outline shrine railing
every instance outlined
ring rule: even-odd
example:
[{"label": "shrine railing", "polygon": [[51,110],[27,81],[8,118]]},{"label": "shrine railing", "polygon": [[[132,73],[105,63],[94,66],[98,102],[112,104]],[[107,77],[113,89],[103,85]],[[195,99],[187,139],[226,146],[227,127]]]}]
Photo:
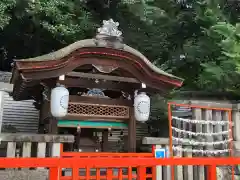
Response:
[{"label": "shrine railing", "polygon": [[[180,165],[184,166],[189,165],[203,165],[207,167],[207,175],[206,180],[217,180],[216,170],[216,166],[223,165],[235,165],[240,164],[240,158],[167,158],[163,159],[149,158],[0,158],[0,168],[16,168],[45,167],[49,168],[49,180],[73,180],[86,179],[84,180],[94,179],[98,180],[103,179],[111,180],[115,178],[119,180],[128,179],[146,180],[146,178],[156,179],[155,172],[147,173],[146,169],[147,167],[164,166],[170,165],[171,166],[176,166]],[[60,168],[72,168],[72,175],[70,176],[60,177]],[[114,176],[112,171],[115,167],[119,169],[117,176]],[[96,169],[96,175],[90,175],[90,169],[92,168]],[[106,169],[107,173],[103,175],[99,172],[102,167]],[[85,175],[79,175],[79,169],[85,169]],[[128,172],[127,175],[123,175],[122,168],[127,168]],[[136,167],[137,171],[137,175],[133,175],[131,169]]]},{"label": "shrine railing", "polygon": [[37,157],[41,158],[54,156],[52,157],[59,157],[62,142],[63,143],[73,143],[74,141],[74,136],[72,135],[62,135],[44,134],[40,134],[20,133],[1,133],[0,136],[0,157],[6,157],[10,158],[19,157]]}]

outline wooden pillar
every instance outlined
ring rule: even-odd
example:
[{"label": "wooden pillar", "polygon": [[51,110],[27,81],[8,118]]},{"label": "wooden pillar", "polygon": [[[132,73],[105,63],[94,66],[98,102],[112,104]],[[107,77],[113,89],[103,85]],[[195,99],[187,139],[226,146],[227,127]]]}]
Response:
[{"label": "wooden pillar", "polygon": [[1,134],[2,126],[3,116],[4,100],[5,94],[8,94],[6,92],[2,91],[0,91],[0,132]]},{"label": "wooden pillar", "polygon": [[101,149],[103,149],[100,151],[104,152],[107,152],[108,150],[108,129],[106,129],[102,131],[102,145]]},{"label": "wooden pillar", "polygon": [[[42,104],[40,118],[41,118],[40,121],[42,122],[39,122],[44,124],[43,129],[41,129],[41,133],[45,132],[42,130],[44,129],[46,130],[45,133],[50,134],[58,134],[57,119],[51,115],[50,108],[50,101],[46,100],[44,100]],[[52,156],[52,148],[53,144],[49,143],[47,145],[47,152],[46,152],[48,156]]]},{"label": "wooden pillar", "polygon": [[45,132],[49,132],[49,109],[50,111],[49,106],[49,102],[46,100],[42,100],[40,109],[39,114],[39,127],[38,131],[39,130],[38,132],[41,134],[44,134]]},{"label": "wooden pillar", "polygon": [[58,134],[58,119],[52,116],[51,114],[50,105],[50,101],[46,100],[45,99],[44,104],[42,110],[43,112],[44,110],[44,119],[45,119],[48,121],[43,123],[47,124],[46,123],[48,124],[47,131],[48,134]]},{"label": "wooden pillar", "polygon": [[78,126],[76,131],[75,138],[75,145],[74,149],[77,151],[81,150],[80,149],[80,142],[81,134],[81,130],[80,126]]},{"label": "wooden pillar", "polygon": [[49,120],[50,132],[48,133],[53,134],[58,134],[58,119],[52,116],[49,118]]},{"label": "wooden pillar", "polygon": [[130,108],[130,117],[128,125],[128,152],[136,152],[136,120],[134,116],[134,109],[132,108]]}]

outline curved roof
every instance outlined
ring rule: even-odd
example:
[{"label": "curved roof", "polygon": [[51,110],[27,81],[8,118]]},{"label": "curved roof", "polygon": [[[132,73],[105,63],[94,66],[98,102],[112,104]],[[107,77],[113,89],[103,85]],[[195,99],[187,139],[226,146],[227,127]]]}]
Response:
[{"label": "curved roof", "polygon": [[[81,40],[67,46],[54,52],[40,56],[32,58],[23,59],[15,60],[17,63],[18,61],[25,62],[35,62],[39,61],[39,62],[55,60],[60,60],[75,51],[82,48],[97,47],[96,39],[84,39],[86,40]],[[150,62],[142,53],[135,49],[125,44],[123,44],[122,52],[123,51],[125,51],[130,53],[138,57],[154,72],[158,74],[167,76],[180,81],[181,83],[183,80],[184,79],[175,76],[164,71],[160,69]]]},{"label": "curved roof", "polygon": [[183,79],[167,73],[157,67],[153,64],[141,53],[135,49],[127,45],[122,42],[122,33],[117,28],[119,24],[110,19],[109,21],[103,21],[103,27],[98,29],[98,32],[94,39],[90,39],[80,40],[61,49],[51,53],[32,58],[22,59],[15,60],[11,82],[14,84],[13,96],[17,99],[24,94],[24,89],[27,88],[33,89],[41,82],[49,79],[53,79],[65,74],[71,73],[74,69],[88,65],[115,68],[129,74],[124,76],[134,77],[138,84],[143,81],[151,90],[156,90],[165,93],[173,88],[182,86]]}]

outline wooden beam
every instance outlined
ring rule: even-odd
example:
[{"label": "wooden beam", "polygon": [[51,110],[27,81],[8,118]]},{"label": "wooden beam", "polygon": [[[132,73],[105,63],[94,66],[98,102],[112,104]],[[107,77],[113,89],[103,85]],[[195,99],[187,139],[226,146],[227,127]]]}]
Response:
[{"label": "wooden beam", "polygon": [[118,117],[112,118],[114,117],[100,116],[96,116],[92,117],[91,115],[87,116],[89,115],[81,115],[68,113],[64,118],[61,119],[79,120],[85,120],[100,121],[118,122],[123,122],[125,119],[126,121],[129,119]]},{"label": "wooden beam", "polygon": [[78,72],[70,72],[66,74],[68,75],[67,76],[73,77],[86,78],[102,80],[113,81],[125,82],[132,83],[140,83],[140,81],[134,78],[126,77],[114,76],[99,74],[86,73]]},{"label": "wooden beam", "polygon": [[90,88],[96,88],[112,90],[128,92],[132,92],[137,89],[141,88],[141,84],[134,83],[118,82],[104,81],[100,80],[100,81],[96,83],[95,80],[91,79],[82,78],[78,78],[66,77],[64,81],[57,81],[62,84],[63,84],[68,87],[73,87]]},{"label": "wooden beam", "polygon": [[70,95],[69,99],[71,103],[72,102],[76,102],[87,103],[95,104],[110,105],[114,105],[127,106],[131,106],[133,105],[133,101],[132,100],[118,99],[99,98],[94,97],[78,96],[74,95]]}]

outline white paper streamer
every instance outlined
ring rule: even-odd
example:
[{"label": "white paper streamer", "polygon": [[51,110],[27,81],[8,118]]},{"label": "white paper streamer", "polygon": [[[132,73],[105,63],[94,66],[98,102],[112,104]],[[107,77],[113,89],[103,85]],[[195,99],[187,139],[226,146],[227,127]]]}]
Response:
[{"label": "white paper streamer", "polygon": [[177,146],[173,146],[173,150],[175,151],[182,152],[194,153],[198,153],[207,155],[211,154],[212,155],[216,155],[226,153],[231,151],[230,149],[214,150],[203,150],[199,149],[201,150],[195,149],[184,148]]},{"label": "white paper streamer", "polygon": [[230,122],[228,121],[218,121],[202,120],[197,120],[182,118],[177,117],[173,116],[172,115],[172,119],[178,120],[180,121],[189,123],[194,124],[206,124],[219,125],[223,125],[230,124]]},{"label": "white paper streamer", "polygon": [[195,140],[189,139],[180,138],[172,137],[173,140],[177,142],[180,142],[182,144],[187,144],[195,146],[199,146],[197,145],[204,146],[219,145],[231,142],[232,140],[233,139],[229,139],[221,141],[207,142],[200,142]]},{"label": "white paper streamer", "polygon": [[[179,152],[183,152],[198,153],[204,155],[217,155],[229,152],[228,145],[232,140],[233,139],[226,139],[219,141],[215,141],[211,142],[207,141],[207,137],[214,136],[221,136],[228,135],[224,138],[228,138],[230,133],[232,133],[231,129],[229,129],[224,131],[214,132],[197,132],[189,131],[184,129],[180,129],[177,127],[171,127],[173,131],[181,135],[181,136],[181,137],[176,137],[173,136],[172,139],[173,141],[179,144],[180,145],[173,146],[173,150]],[[183,122],[191,124],[199,125],[203,125],[203,127],[206,125],[225,125],[229,127],[230,123],[233,123],[226,120],[225,121],[207,120],[196,120],[184,118],[180,118],[178,117],[172,116],[172,119]],[[183,138],[181,138],[185,134],[192,136],[195,136],[191,139]],[[189,148],[181,147],[181,145],[189,145],[193,148]],[[206,146],[213,146],[214,149],[209,149],[203,148]],[[215,149],[217,145],[221,145],[220,147],[224,148],[222,149]],[[203,146],[201,147],[195,147],[197,146]],[[197,136],[201,136],[202,137],[197,137]]]},{"label": "white paper streamer", "polygon": [[173,130],[179,133],[183,133],[184,135],[184,133],[189,135],[196,136],[210,136],[225,135],[230,135],[228,134],[232,131],[230,129],[227,131],[222,131],[213,133],[215,132],[206,133],[200,132],[195,132],[183,130],[179,129],[175,127],[172,127],[172,131]]}]

